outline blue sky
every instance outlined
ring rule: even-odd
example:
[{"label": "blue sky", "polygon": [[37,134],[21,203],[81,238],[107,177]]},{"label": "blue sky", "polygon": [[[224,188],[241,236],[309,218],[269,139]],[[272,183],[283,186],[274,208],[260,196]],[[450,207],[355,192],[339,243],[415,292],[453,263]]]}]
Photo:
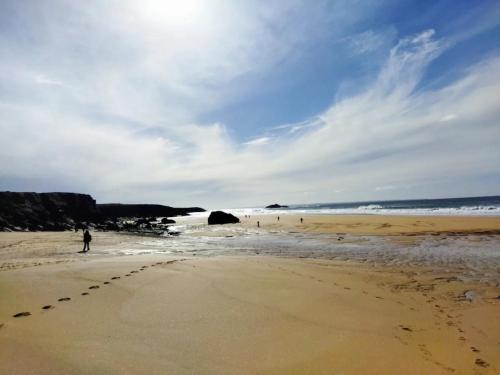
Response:
[{"label": "blue sky", "polygon": [[167,0],[70,2],[54,0],[50,1],[1,1],[0,13],[0,189],[28,191],[72,191],[90,193],[101,202],[142,202],[219,207],[264,205],[273,202],[304,203],[500,194],[500,3],[496,1],[237,1]]}]

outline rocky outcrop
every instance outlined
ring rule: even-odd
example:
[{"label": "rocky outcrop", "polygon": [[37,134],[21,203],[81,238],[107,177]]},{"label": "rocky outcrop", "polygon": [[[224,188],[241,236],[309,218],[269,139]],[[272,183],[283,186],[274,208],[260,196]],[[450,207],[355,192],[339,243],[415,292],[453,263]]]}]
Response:
[{"label": "rocky outcrop", "polygon": [[97,206],[102,215],[109,218],[128,217],[170,217],[187,215],[192,212],[205,212],[203,208],[196,207],[182,208],[176,208],[168,206],[152,204],[98,204]]},{"label": "rocky outcrop", "polygon": [[[167,217],[186,215],[192,212],[202,212],[206,210],[198,207],[180,208],[150,204],[98,204],[90,195],[74,193],[45,193],[23,192],[6,192],[0,192],[0,231],[54,231],[86,228],[88,224],[100,230],[121,230],[126,228],[118,218],[139,218],[134,228],[143,226],[147,229],[166,229],[166,225],[176,223]],[[159,216],[164,218],[161,223],[156,221]]]},{"label": "rocky outcrop", "polygon": [[215,211],[211,212],[208,218],[208,225],[224,224],[235,223],[239,223],[240,221],[237,217],[231,214],[221,211]]},{"label": "rocky outcrop", "polygon": [[284,208],[288,208],[288,206],[284,205],[280,205],[276,203],[274,204],[272,204],[265,207],[265,208],[270,209]]},{"label": "rocky outcrop", "polygon": [[0,192],[0,230],[27,230],[31,231],[44,230],[63,230],[72,229],[76,223],[101,220],[101,216],[96,206],[96,202],[90,195],[73,193],[58,193],[10,192]]}]

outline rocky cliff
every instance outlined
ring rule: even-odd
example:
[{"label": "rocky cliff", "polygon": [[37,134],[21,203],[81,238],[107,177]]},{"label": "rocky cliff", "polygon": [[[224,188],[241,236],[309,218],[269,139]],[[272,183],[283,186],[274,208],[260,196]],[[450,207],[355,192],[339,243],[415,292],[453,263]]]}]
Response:
[{"label": "rocky cliff", "polygon": [[152,204],[98,204],[97,206],[102,215],[109,218],[128,217],[169,217],[186,215],[192,212],[205,212],[203,208],[196,207],[184,208],[176,208],[168,206]]},{"label": "rocky cliff", "polygon": [[23,192],[5,192],[0,192],[0,231],[19,231],[23,230],[34,231],[44,231],[72,229],[76,226],[83,227],[80,223],[91,223],[97,227],[116,228],[116,223],[109,223],[109,219],[113,220],[120,217],[134,217],[138,218],[167,217],[187,215],[191,212],[202,212],[206,210],[198,207],[180,208],[151,204],[99,204],[89,195],[73,193],[45,193]]},{"label": "rocky cliff", "polygon": [[0,192],[0,230],[64,230],[73,228],[75,222],[86,221],[98,221],[101,217],[94,200],[90,195],[73,193],[45,193],[23,192],[10,192]]}]

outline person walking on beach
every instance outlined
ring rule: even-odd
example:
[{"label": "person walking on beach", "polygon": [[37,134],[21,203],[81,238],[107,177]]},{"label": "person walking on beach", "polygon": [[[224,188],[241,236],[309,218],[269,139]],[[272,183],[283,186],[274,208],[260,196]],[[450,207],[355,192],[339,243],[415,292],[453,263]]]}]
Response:
[{"label": "person walking on beach", "polygon": [[300,221],[302,224],[303,222],[303,218],[301,216]]},{"label": "person walking on beach", "polygon": [[82,252],[87,252],[90,250],[90,246],[89,245],[92,239],[91,235],[88,229],[86,230],[85,231],[83,237],[84,246]]},{"label": "person walking on beach", "polygon": [[277,221],[281,220],[280,219],[279,215],[277,218]]},{"label": "person walking on beach", "polygon": [[260,221],[257,221],[257,227],[260,227]]}]

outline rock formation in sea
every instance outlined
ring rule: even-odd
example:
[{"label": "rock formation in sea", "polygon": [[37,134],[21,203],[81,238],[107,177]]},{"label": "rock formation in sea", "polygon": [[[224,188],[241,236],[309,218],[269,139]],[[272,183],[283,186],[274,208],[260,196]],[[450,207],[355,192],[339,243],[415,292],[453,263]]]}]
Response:
[{"label": "rock formation in sea", "polygon": [[237,217],[229,213],[228,213],[221,211],[212,211],[209,216],[208,219],[208,224],[210,225],[223,224],[238,223],[241,221]]},{"label": "rock formation in sea", "polygon": [[283,208],[287,208],[289,207],[285,205],[281,205],[276,203],[274,204],[272,204],[265,207],[265,208],[270,209]]}]

